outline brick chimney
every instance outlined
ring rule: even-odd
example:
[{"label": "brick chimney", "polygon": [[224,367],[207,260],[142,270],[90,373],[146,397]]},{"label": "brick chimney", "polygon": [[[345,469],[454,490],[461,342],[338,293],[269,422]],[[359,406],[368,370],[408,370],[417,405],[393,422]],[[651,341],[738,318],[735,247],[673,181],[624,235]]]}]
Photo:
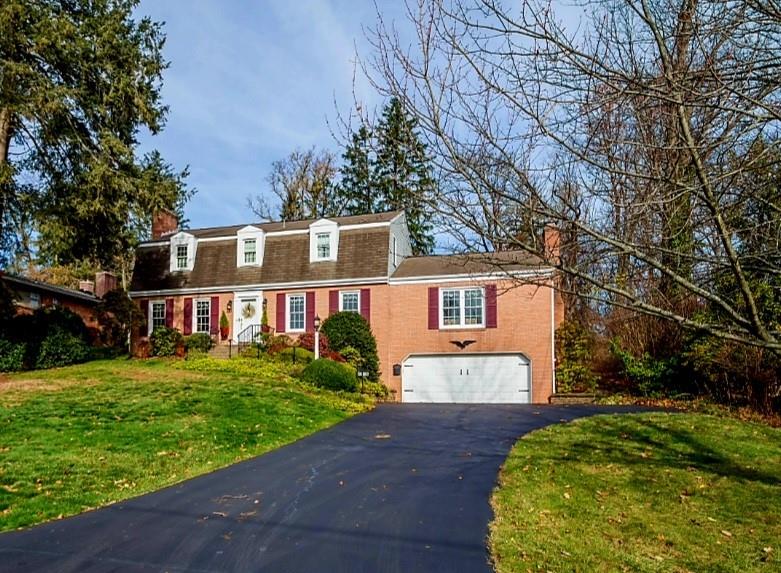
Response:
[{"label": "brick chimney", "polygon": [[90,280],[79,280],[79,291],[84,292],[90,294],[94,294],[95,290],[95,283]]},{"label": "brick chimney", "polygon": [[550,224],[545,226],[543,231],[544,251],[544,258],[552,264],[558,264],[560,260],[560,232],[558,228]]},{"label": "brick chimney", "polygon": [[103,298],[105,294],[117,288],[117,279],[115,275],[106,271],[101,271],[96,273],[95,280],[94,294],[99,298]]},{"label": "brick chimney", "polygon": [[169,210],[163,209],[153,213],[152,226],[152,239],[157,240],[178,232],[178,219],[175,213]]}]

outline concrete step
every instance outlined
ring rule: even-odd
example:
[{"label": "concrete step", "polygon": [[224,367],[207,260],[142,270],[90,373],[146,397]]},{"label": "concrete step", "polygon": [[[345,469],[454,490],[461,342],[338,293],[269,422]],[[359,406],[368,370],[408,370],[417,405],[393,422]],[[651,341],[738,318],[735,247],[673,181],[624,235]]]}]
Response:
[{"label": "concrete step", "polygon": [[222,359],[226,359],[231,358],[236,356],[237,350],[235,346],[231,349],[228,345],[216,345],[209,351],[208,355],[213,358]]}]

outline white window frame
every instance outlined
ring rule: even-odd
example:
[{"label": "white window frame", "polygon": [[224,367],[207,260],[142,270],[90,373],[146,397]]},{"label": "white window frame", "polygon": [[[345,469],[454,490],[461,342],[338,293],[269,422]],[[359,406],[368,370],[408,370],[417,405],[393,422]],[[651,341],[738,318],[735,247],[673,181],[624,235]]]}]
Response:
[{"label": "white window frame", "polygon": [[[243,238],[243,243],[244,265],[252,265],[257,264],[257,239],[253,238]],[[248,248],[248,243],[252,243],[252,248],[250,251]],[[252,260],[248,260],[248,255],[252,255]]]},{"label": "white window frame", "polygon": [[[199,298],[193,300],[193,312],[191,333],[197,333],[202,332],[207,334],[211,334],[211,298]],[[207,303],[207,330],[198,330],[198,309],[199,303]]]},{"label": "white window frame", "polygon": [[393,235],[392,238],[392,256],[393,266],[396,267],[398,266],[398,251],[397,253],[398,244],[397,239],[395,235]]},{"label": "white window frame", "polygon": [[[179,244],[175,245],[175,249],[176,267],[177,270],[186,270],[188,267],[188,257],[189,245],[185,244]],[[184,255],[181,254],[182,249],[184,250]],[[184,263],[182,263],[182,259],[184,259]]]},{"label": "white window frame", "polygon": [[[196,256],[197,242],[196,238],[191,234],[183,232],[179,232],[171,236],[169,245],[170,253],[170,272],[175,272],[192,271],[193,269]],[[183,268],[179,264],[178,249],[181,246],[186,246],[187,252],[186,264]]]},{"label": "white window frame", "polygon": [[[252,267],[262,266],[264,254],[265,238],[265,234],[262,229],[250,225],[240,229],[237,233],[237,238],[236,261],[237,267],[243,267],[247,266]],[[255,262],[245,262],[245,240],[255,240]]]},{"label": "white window frame", "polygon": [[148,332],[149,336],[154,330],[154,305],[161,304],[163,309],[163,327],[166,323],[166,303],[164,299],[157,299],[155,300],[150,300],[148,307]]},{"label": "white window frame", "polygon": [[[481,329],[486,328],[486,308],[485,289],[481,287],[466,286],[466,287],[439,288],[439,328],[443,330],[452,329]],[[465,292],[472,290],[477,290],[481,291],[482,308],[481,313],[481,323],[477,324],[465,324]],[[445,325],[444,320],[444,292],[459,292],[459,320],[458,324]]]},{"label": "white window frame", "polygon": [[[329,260],[331,259],[331,232],[319,232],[315,234],[315,238],[316,258],[318,261]],[[325,249],[327,248],[327,254],[321,254],[321,246]],[[321,245],[321,239],[325,238],[325,244]]]},{"label": "white window frame", "polygon": [[339,291],[339,312],[344,311],[344,296],[349,294],[352,295],[356,295],[357,301],[357,307],[355,310],[349,309],[349,311],[359,313],[360,315],[361,309],[361,294],[360,290],[348,290],[344,291]]},{"label": "white window frame", "polygon": [[[306,293],[287,293],[285,300],[285,320],[286,332],[294,333],[301,332],[305,332],[306,328]],[[290,306],[292,298],[300,298],[302,299],[302,311],[303,319],[301,328],[293,328],[291,324],[291,313]]]},{"label": "white window frame", "polygon": [[[310,243],[310,263],[332,261],[337,261],[338,257],[339,231],[338,223],[327,219],[320,219],[310,225],[309,229]],[[329,257],[319,257],[317,245],[317,237],[322,234],[329,234]]]}]

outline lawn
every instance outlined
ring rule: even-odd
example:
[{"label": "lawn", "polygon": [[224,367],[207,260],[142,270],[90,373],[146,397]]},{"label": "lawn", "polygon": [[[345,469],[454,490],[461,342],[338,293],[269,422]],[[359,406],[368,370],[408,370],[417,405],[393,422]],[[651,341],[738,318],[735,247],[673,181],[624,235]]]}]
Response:
[{"label": "lawn", "polygon": [[495,515],[490,534],[490,547],[498,573],[536,571],[632,572],[760,572],[781,571],[781,430],[759,424],[701,414],[648,413],[632,415],[593,417],[536,431],[521,439],[513,449],[500,474],[500,483],[492,499]]},{"label": "lawn", "polygon": [[141,361],[122,359],[100,361],[52,370],[0,376],[0,530],[6,530],[80,512],[166,486],[264,452],[293,441],[371,407],[370,401],[357,395],[343,396],[301,385],[290,376],[290,366],[247,359],[227,361],[203,359],[190,362],[158,360]]}]

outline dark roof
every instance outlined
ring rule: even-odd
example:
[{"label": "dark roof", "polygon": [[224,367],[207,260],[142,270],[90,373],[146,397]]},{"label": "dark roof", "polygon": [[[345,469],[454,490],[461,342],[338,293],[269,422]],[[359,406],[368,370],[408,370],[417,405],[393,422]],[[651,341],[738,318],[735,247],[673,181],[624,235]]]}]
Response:
[{"label": "dark roof", "polygon": [[480,253],[424,256],[405,258],[392,275],[392,279],[434,276],[459,275],[464,274],[469,275],[511,271],[528,271],[539,270],[547,267],[540,258],[523,251],[503,251],[492,253]]},{"label": "dark roof", "polygon": [[309,263],[309,234],[297,234],[266,237],[262,267],[236,267],[237,240],[198,242],[195,263],[192,272],[170,272],[169,245],[162,245],[141,247],[137,252],[135,268],[131,284],[131,291],[156,290],[321,281],[383,277],[388,275],[389,237],[390,231],[388,227],[344,230],[339,233],[338,261]]},{"label": "dark roof", "polygon": [[[311,224],[319,219],[285,222],[280,221],[261,223],[255,222],[236,225],[194,229],[184,229],[183,231],[200,239],[233,236],[241,229],[250,225],[261,229],[266,232],[271,232],[297,230],[307,230]],[[326,218],[339,224],[340,226],[389,222],[398,216],[403,211],[390,211],[390,212],[371,214]]]},{"label": "dark roof", "polygon": [[56,295],[78,299],[85,302],[97,303],[101,300],[92,294],[35,280],[20,276],[2,273],[0,278],[13,285],[21,286],[30,289],[48,292]]}]

